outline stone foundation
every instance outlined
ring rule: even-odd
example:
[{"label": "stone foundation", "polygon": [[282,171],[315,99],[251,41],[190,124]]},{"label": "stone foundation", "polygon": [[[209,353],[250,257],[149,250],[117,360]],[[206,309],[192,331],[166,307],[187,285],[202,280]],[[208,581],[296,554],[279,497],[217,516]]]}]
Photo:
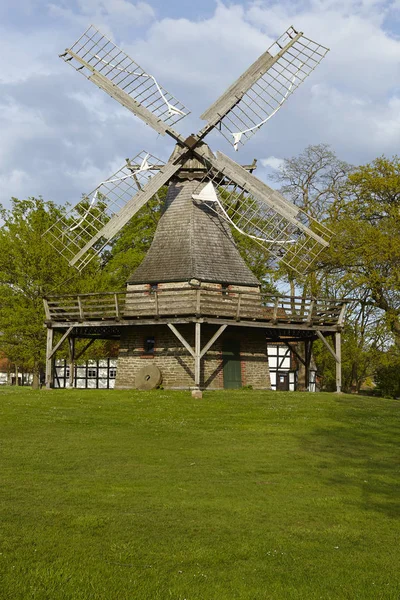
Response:
[{"label": "stone foundation", "polygon": [[[135,382],[135,374],[149,361],[158,366],[162,373],[163,379],[162,386],[167,389],[188,389],[194,386],[194,359],[168,327],[161,324],[157,326],[138,326],[125,328],[121,337],[115,388],[124,389],[134,388]],[[229,348],[229,341],[240,342],[240,361],[242,386],[251,386],[255,389],[270,389],[270,382],[266,346],[265,332],[256,328],[236,327],[228,327],[202,359],[200,387],[204,389],[224,389],[224,362],[222,348]],[[194,324],[175,326],[193,348],[194,344]],[[203,347],[217,330],[219,326],[201,325],[201,347]],[[145,349],[146,340],[153,336],[155,341],[154,351],[146,354]]]}]

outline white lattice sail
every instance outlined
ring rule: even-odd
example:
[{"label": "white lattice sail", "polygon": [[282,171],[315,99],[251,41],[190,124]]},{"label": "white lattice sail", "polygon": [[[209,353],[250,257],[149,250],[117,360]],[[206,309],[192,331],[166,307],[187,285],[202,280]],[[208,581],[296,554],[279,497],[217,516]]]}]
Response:
[{"label": "white lattice sail", "polygon": [[[195,202],[205,202],[209,208],[223,216],[233,228],[264,248],[274,258],[299,274],[303,274],[308,271],[323,249],[328,246],[333,233],[328,228],[285,199],[277,191],[270,189],[270,193],[266,193],[265,189],[259,191],[242,181],[238,184],[238,177],[232,177],[230,170],[223,167],[220,169],[210,168],[193,197]],[[247,173],[246,177],[256,180],[256,187],[269,188]],[[205,188],[204,182],[208,182]]]},{"label": "white lattice sail", "polygon": [[281,107],[288,98],[310,74],[317,66],[325,56],[329,49],[311,40],[290,27],[206,112],[200,117],[208,121],[208,127],[215,126],[236,150],[255,134]]},{"label": "white lattice sail", "polygon": [[110,238],[100,236],[89,250],[75,263],[75,258],[90,240],[98,236],[110,219],[122,210],[164,165],[161,161],[149,153],[143,151],[132,159],[128,160],[124,166],[103,182],[89,194],[84,196],[81,201],[72,208],[61,218],[48,229],[45,236],[51,244],[55,248],[72,264],[79,270],[83,269],[90,261],[104,249]]},{"label": "white lattice sail", "polygon": [[134,113],[161,133],[166,131],[157,129],[157,121],[161,120],[168,125],[173,125],[189,114],[189,110],[179,101],[160,85],[154,76],[146,72],[128,55],[92,25],[85,32],[77,41],[60,56],[78,71],[120,102]]}]

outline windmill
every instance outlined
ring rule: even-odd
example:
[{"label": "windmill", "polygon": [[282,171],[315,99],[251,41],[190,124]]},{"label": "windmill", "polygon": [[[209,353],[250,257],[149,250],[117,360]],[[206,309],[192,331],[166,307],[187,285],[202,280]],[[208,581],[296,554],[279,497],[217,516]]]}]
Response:
[{"label": "windmill", "polygon": [[[155,77],[141,68],[137,63],[94,27],[90,26],[78,40],[62,54],[61,58],[161,135],[171,137],[175,143],[174,151],[166,164],[144,150],[129,160],[115,173],[99,185],[53,225],[45,234],[52,245],[78,270],[82,270],[94,257],[99,256],[137,212],[167,184],[168,190],[163,212],[151,246],[144,260],[128,280],[123,310],[126,326],[120,336],[119,387],[131,387],[130,373],[139,370],[137,332],[134,323],[146,330],[149,355],[154,349],[154,330],[158,330],[160,351],[156,363],[167,372],[171,371],[171,341],[165,330],[181,344],[173,353],[180,366],[180,372],[174,371],[166,387],[186,387],[191,368],[196,389],[200,384],[200,361],[221,336],[221,345],[208,371],[204,366],[203,386],[207,387],[226,364],[246,355],[250,374],[245,381],[256,387],[267,387],[268,365],[265,346],[266,327],[276,328],[279,320],[293,323],[284,310],[279,313],[277,299],[269,314],[260,298],[260,283],[244,262],[234,242],[232,230],[260,245],[278,266],[281,262],[294,272],[305,273],[329,242],[332,232],[252,174],[254,166],[244,167],[219,151],[214,154],[204,140],[216,128],[236,151],[270,120],[325,56],[329,50],[290,27],[200,117],[207,122],[198,133],[185,138],[175,130],[176,124],[189,114],[189,110],[160,85]],[[310,333],[313,322],[314,301],[309,301],[309,316],[301,315],[297,326],[308,341],[316,338],[316,332]],[[329,328],[337,308],[329,305],[318,309],[318,327],[326,326],[323,315],[330,315]],[[90,323],[90,316],[84,329],[76,324],[67,329],[61,320],[59,326],[67,337],[74,327],[85,334],[100,324]],[[53,313],[65,320],[68,311],[53,301]],[[240,367],[231,376],[233,388],[243,383]],[[251,334],[243,327],[232,333],[232,317],[237,325],[252,325]],[[83,299],[78,299],[78,312],[81,324],[84,320]],[[209,342],[201,349],[201,326],[204,335],[208,332]],[[160,379],[154,370],[145,373],[147,380]],[[190,293],[196,289],[195,306],[189,309]],[[115,296],[117,320],[121,325],[121,309]],[[150,304],[156,312],[156,320],[148,321]],[[247,321],[239,323],[246,301]],[[91,315],[100,315],[91,298]],[[189,322],[195,324],[194,332],[187,330]],[[105,326],[107,309],[103,314],[102,332]],[[219,294],[217,302],[210,292]],[[48,321],[48,327],[54,327],[54,321]]]},{"label": "windmill", "polygon": [[189,159],[196,159],[205,173],[193,195],[193,200],[206,203],[240,233],[249,237],[268,251],[272,257],[300,273],[306,271],[329,242],[331,234],[328,229],[222,153],[213,154],[203,141],[215,128],[230,142],[236,151],[272,118],[288,98],[315,68],[328,52],[327,48],[309,39],[291,27],[253,64],[218,100],[200,116],[207,123],[197,134],[184,138],[173,127],[190,112],[161,86],[154,76],[145,71],[123,51],[91,25],[80,38],[60,56],[65,61],[161,135],[169,135],[176,143],[176,150],[166,164],[144,151],[134,157],[51,227],[47,233],[48,240],[68,259],[70,265],[80,270],[106,247],[122,228],[161,188],[179,175]]}]

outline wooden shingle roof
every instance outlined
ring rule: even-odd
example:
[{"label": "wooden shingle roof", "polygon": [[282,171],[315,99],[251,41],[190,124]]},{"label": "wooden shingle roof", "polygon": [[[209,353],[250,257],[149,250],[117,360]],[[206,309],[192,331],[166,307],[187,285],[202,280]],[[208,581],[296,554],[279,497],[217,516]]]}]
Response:
[{"label": "wooden shingle roof", "polygon": [[192,200],[192,194],[199,194],[199,180],[182,180],[176,179],[170,183],[163,215],[160,220],[151,246],[143,261],[128,280],[128,284],[148,283],[179,282],[195,279],[206,282],[252,286],[260,286],[258,280],[246,265],[235,244],[228,224],[205,203]]}]

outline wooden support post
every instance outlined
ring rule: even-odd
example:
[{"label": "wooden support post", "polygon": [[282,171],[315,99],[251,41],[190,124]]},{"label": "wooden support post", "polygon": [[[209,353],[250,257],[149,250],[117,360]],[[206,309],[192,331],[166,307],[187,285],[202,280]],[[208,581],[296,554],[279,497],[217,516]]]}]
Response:
[{"label": "wooden support post", "polygon": [[54,330],[51,328],[47,328],[47,335],[46,358],[46,367],[45,384],[47,389],[50,389],[53,385],[53,364],[52,353],[54,334]]},{"label": "wooden support post", "polygon": [[312,351],[312,341],[306,339],[305,344],[305,389],[310,392],[310,367]]},{"label": "wooden support post", "polygon": [[200,322],[196,322],[195,325],[195,357],[194,355],[195,361],[195,384],[196,390],[200,388],[201,363],[201,326]]},{"label": "wooden support post", "polygon": [[73,388],[75,383],[74,379],[75,359],[75,339],[74,337],[70,337],[68,341],[69,343],[69,388]]},{"label": "wooden support post", "polygon": [[336,392],[341,394],[342,388],[342,384],[341,361],[341,333],[336,331],[335,336],[335,349],[337,358],[336,361]]},{"label": "wooden support post", "polygon": [[55,346],[51,350],[50,354],[48,354],[48,358],[50,358],[54,356],[56,352],[60,347],[65,340],[69,335],[74,328],[74,326],[70,326],[68,329],[62,336]]}]

